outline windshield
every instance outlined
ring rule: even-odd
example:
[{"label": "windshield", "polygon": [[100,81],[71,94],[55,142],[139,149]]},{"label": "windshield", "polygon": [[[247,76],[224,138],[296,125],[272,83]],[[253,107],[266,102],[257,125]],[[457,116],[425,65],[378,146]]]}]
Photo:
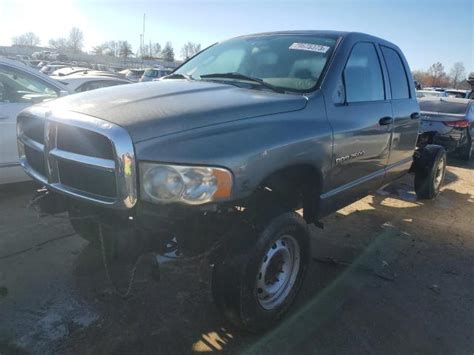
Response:
[{"label": "windshield", "polygon": [[[187,62],[173,73],[178,74],[186,74],[196,80],[203,80],[202,75],[237,73],[249,77],[260,79],[273,86],[288,91],[304,92],[312,90],[316,86],[325,66],[333,51],[337,38],[328,36],[290,35],[263,35],[265,36],[243,37],[223,42],[209,48]],[[235,78],[223,78],[222,81],[244,81],[246,80]],[[204,80],[219,80],[215,75],[213,78]]]}]

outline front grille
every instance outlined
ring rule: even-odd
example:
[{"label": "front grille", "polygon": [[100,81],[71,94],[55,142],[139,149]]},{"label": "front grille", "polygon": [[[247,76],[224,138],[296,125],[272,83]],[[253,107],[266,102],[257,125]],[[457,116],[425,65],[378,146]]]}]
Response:
[{"label": "front grille", "polygon": [[58,117],[50,113],[34,107],[19,115],[18,122],[20,162],[29,175],[55,190],[79,199],[83,199],[117,208],[132,208],[136,201],[136,183],[135,160],[132,142],[129,135],[123,128],[92,117],[70,112],[63,113]]},{"label": "front grille", "polygon": [[25,136],[26,136],[39,143],[42,144],[44,143],[44,122],[33,117],[26,115],[24,116],[20,116],[19,122],[21,122]]},{"label": "front grille", "polygon": [[[68,161],[59,161],[58,166],[59,174],[61,183],[76,189],[83,191],[87,191],[92,194],[105,197],[112,198],[116,197],[116,192],[115,173],[113,172],[100,170],[95,168]],[[81,171],[80,175],[77,174]]]},{"label": "front grille", "polygon": [[25,146],[25,152],[26,158],[29,163],[33,169],[43,176],[46,176],[45,165],[44,157],[44,153],[36,150],[28,146]]},{"label": "front grille", "polygon": [[113,158],[113,150],[111,142],[105,137],[97,133],[79,128],[60,124],[58,126],[57,147],[62,150],[72,152],[78,154],[112,160]]}]

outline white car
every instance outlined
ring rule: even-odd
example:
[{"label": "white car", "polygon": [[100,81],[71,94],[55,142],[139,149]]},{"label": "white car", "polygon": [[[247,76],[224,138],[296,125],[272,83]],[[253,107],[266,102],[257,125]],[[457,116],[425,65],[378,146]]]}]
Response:
[{"label": "white car", "polygon": [[109,75],[94,75],[79,73],[63,76],[52,76],[50,77],[60,82],[68,87],[71,92],[82,92],[106,87],[119,85],[126,84],[130,84],[131,81],[122,78]]},{"label": "white car", "polygon": [[71,92],[66,86],[31,68],[18,61],[0,58],[0,184],[10,183],[22,181],[29,179],[20,166],[17,147],[16,120],[18,113],[27,107],[31,105],[62,96],[67,95]]},{"label": "white car", "polygon": [[54,72],[48,73],[46,73],[50,76],[61,76],[70,75],[78,72],[90,70],[89,68],[82,67],[66,66],[68,67],[63,67],[53,71]]}]

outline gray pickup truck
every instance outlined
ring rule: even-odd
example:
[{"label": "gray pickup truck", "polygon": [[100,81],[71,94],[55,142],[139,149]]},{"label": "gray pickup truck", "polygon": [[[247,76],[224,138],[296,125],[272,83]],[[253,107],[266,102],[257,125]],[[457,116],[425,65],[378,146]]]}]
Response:
[{"label": "gray pickup truck", "polygon": [[434,198],[439,192],[445,174],[446,156],[442,147],[425,144],[418,138],[419,108],[410,69],[400,49],[392,43],[366,34],[323,31],[297,31],[268,33],[240,37],[213,45],[190,59],[162,80],[97,90],[60,99],[26,109],[18,116],[18,142],[22,166],[31,177],[44,186],[40,207],[47,213],[68,212],[73,226],[79,235],[93,243],[109,244],[118,254],[137,255],[147,250],[163,250],[171,239],[176,240],[182,255],[206,255],[213,269],[212,290],[216,305],[232,323],[253,331],[265,329],[282,317],[296,297],[310,263],[310,238],[308,224],[320,225],[319,219],[410,172],[415,174],[415,189],[419,198]]}]

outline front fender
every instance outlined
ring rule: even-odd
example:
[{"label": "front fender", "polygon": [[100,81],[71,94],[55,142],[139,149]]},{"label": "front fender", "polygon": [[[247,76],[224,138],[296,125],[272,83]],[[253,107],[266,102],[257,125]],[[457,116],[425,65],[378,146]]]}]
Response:
[{"label": "front fender", "polygon": [[305,109],[299,111],[265,116],[208,127],[201,128],[164,137],[157,138],[137,143],[135,148],[138,160],[165,163],[198,165],[223,167],[231,170],[234,176],[234,182],[232,199],[236,200],[244,198],[250,195],[266,177],[277,171],[289,166],[303,164],[312,165],[323,173],[331,167],[332,157],[332,132],[326,118],[323,100],[311,100]]}]

